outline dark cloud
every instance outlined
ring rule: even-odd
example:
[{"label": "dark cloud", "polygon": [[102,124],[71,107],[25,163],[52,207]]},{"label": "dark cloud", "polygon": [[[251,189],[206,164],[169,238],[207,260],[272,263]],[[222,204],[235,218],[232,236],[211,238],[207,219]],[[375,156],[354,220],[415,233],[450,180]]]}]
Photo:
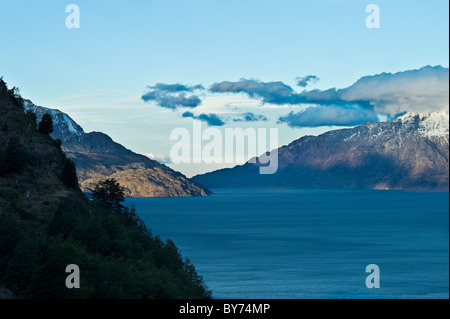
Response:
[{"label": "dark cloud", "polygon": [[194,118],[195,118],[194,114],[191,112],[187,111],[183,113],[182,116],[182,117],[187,118],[187,117]]},{"label": "dark cloud", "polygon": [[159,106],[171,109],[175,109],[179,107],[185,107],[194,108],[201,104],[201,99],[196,95],[191,93],[196,90],[204,90],[203,85],[188,86],[181,84],[170,84],[158,83],[154,86],[148,86],[149,91],[143,95],[142,95],[141,99],[147,102],[152,101],[156,102]]},{"label": "dark cloud", "polygon": [[206,122],[211,126],[221,126],[225,124],[220,117],[215,114],[200,114],[197,118]]},{"label": "dark cloud", "polygon": [[320,79],[317,76],[313,75],[306,75],[308,76],[301,77],[297,77],[296,80],[297,86],[304,87],[306,87],[308,84],[308,82],[316,82]]},{"label": "dark cloud", "polygon": [[182,114],[182,117],[187,117],[200,120],[206,122],[208,125],[213,126],[222,126],[226,123],[217,115],[212,113],[213,114],[201,114],[197,116],[196,116],[191,112],[187,111]]},{"label": "dark cloud", "polygon": [[263,82],[256,80],[249,80],[243,79],[236,82],[231,82],[227,81],[216,83],[209,90],[214,93],[246,93],[250,98],[261,99],[263,103],[282,104],[301,104],[305,103],[320,104],[347,104],[347,102],[340,100],[339,95],[334,88],[323,91],[318,90],[306,91],[301,93],[297,93],[289,86],[281,82]]},{"label": "dark cloud", "polygon": [[262,82],[257,80],[245,79],[241,79],[240,81],[234,82],[227,81],[216,83],[211,86],[210,91],[216,93],[244,93],[248,94],[252,98],[262,98],[265,103],[278,103],[279,99],[288,98],[294,93],[293,89],[289,86],[281,82]]},{"label": "dark cloud", "polygon": [[158,91],[150,91],[143,95],[142,98],[145,102],[154,101],[160,106],[166,108],[175,109],[178,107],[188,107],[192,108],[196,107],[202,103],[199,97],[194,95],[188,96],[184,93],[172,94],[168,94]]},{"label": "dark cloud", "polygon": [[158,83],[154,86],[149,86],[148,88],[161,91],[172,92],[182,92],[180,91],[188,92],[192,92],[195,90],[204,90],[203,86],[199,84],[194,86],[187,86],[182,84],[176,83],[178,84],[170,84]]},{"label": "dark cloud", "polygon": [[266,121],[267,121],[267,118],[263,115],[261,115],[255,114],[251,112],[246,112],[248,113],[243,113],[239,115],[242,116],[238,118],[234,118],[233,121],[238,122],[243,122],[241,121],[247,122]]}]

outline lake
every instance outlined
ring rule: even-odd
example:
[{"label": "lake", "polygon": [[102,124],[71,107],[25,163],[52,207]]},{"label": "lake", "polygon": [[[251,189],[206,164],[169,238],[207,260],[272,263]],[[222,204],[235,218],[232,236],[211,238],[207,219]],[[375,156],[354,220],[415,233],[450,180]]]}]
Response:
[{"label": "lake", "polygon": [[[349,298],[449,298],[449,192],[416,192],[384,190],[309,190],[287,189],[254,190],[242,189],[213,189],[214,194],[208,197],[160,198],[127,198],[126,205],[134,204],[139,215],[156,236],[174,241],[184,257],[188,257],[213,293],[214,298],[264,299]],[[365,270],[368,264],[376,264],[379,268],[379,288],[366,288],[366,277],[374,275]]]}]

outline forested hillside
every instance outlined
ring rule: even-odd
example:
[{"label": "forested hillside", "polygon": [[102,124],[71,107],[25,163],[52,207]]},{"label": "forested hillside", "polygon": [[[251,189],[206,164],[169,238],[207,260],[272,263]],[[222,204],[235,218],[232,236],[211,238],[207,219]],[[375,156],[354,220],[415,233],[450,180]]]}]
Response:
[{"label": "forested hillside", "polygon": [[[142,222],[132,208],[114,209],[107,205],[93,202],[85,197],[79,188],[74,164],[61,152],[61,142],[53,140],[48,134],[48,130],[36,129],[36,116],[31,112],[24,112],[22,99],[16,88],[8,89],[4,81],[0,79],[0,288],[3,296],[22,298],[210,298],[211,294],[189,260],[183,258],[174,243],[170,240],[164,241],[150,231]],[[67,289],[66,284],[66,266],[74,263],[80,267],[80,288]]]}]

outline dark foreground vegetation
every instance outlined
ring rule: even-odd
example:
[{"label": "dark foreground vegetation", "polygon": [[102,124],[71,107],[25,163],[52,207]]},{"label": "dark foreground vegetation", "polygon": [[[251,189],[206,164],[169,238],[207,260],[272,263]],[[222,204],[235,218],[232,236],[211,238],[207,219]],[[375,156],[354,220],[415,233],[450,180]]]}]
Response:
[{"label": "dark foreground vegetation", "polygon": [[[9,89],[1,78],[0,83],[0,288],[18,298],[211,298],[211,293],[188,259],[183,259],[178,249],[171,240],[163,241],[146,227],[133,208],[124,207],[120,185],[111,179],[98,185],[92,201],[86,198],[79,189],[76,177],[75,165],[61,151],[61,141],[54,141],[49,135],[51,127],[48,117],[37,127],[35,114],[24,112],[22,99],[16,88]],[[65,271],[68,264],[77,264],[80,270],[80,288],[67,289],[65,280],[70,274]]]}]

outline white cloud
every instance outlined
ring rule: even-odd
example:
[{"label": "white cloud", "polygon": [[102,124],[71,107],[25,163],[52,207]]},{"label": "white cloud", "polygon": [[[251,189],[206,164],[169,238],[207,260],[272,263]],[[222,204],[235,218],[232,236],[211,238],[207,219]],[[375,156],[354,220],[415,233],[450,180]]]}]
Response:
[{"label": "white cloud", "polygon": [[149,158],[153,160],[155,160],[161,163],[166,164],[171,163],[171,161],[170,157],[162,154],[150,153],[146,153],[142,155],[144,155]]},{"label": "white cloud", "polygon": [[407,111],[410,112],[427,112],[435,110],[444,110],[448,109],[449,101],[449,69],[438,66],[435,67],[427,66],[420,69],[406,71],[395,73],[383,73],[372,76],[367,76],[360,79],[351,86],[345,89],[336,91],[340,94],[341,99],[345,101],[369,101],[376,112],[387,113],[392,115]]}]

